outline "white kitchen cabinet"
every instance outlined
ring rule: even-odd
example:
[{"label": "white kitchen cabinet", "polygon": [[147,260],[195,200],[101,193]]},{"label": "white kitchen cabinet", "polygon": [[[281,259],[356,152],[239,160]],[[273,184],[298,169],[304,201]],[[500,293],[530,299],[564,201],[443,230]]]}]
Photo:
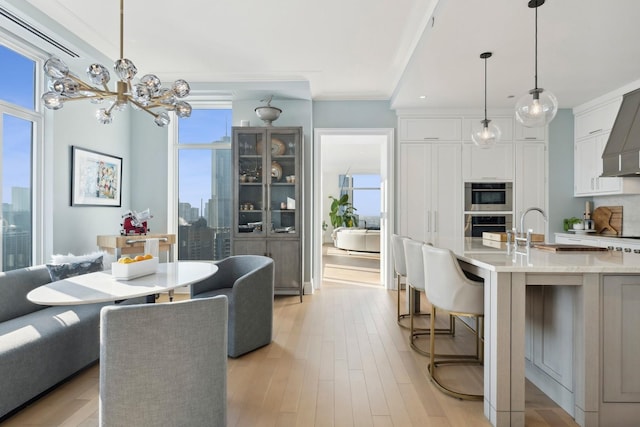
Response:
[{"label": "white kitchen cabinet", "polygon": [[532,128],[526,127],[521,124],[516,120],[515,125],[514,140],[519,141],[546,141],[546,131],[547,127],[538,127]]},{"label": "white kitchen cabinet", "polygon": [[601,157],[603,148],[606,143],[609,133],[599,132],[575,142],[574,149],[575,168],[574,169],[574,194],[577,196],[589,196],[609,192],[615,192],[620,180],[619,178],[601,178],[602,168],[602,162]]},{"label": "white kitchen cabinet", "polygon": [[514,155],[513,142],[495,144],[495,145],[489,148],[480,148],[472,143],[464,143],[462,150],[462,171],[464,181],[513,181]]},{"label": "white kitchen cabinet", "polygon": [[640,194],[640,180],[632,178],[601,177],[603,169],[602,154],[606,145],[622,99],[618,97],[585,111],[575,114],[574,129],[574,196],[578,197],[583,196],[613,195],[620,194]]},{"label": "white kitchen cabinet", "polygon": [[399,139],[402,141],[460,141],[462,137],[461,135],[462,121],[460,118],[427,118],[421,117],[417,118],[405,117],[399,119]]},{"label": "white kitchen cabinet", "polygon": [[623,98],[619,97],[591,109],[575,115],[574,132],[574,138],[577,140],[602,132],[606,132],[611,130]]},{"label": "white kitchen cabinet", "polygon": [[[514,194],[515,214],[512,225],[520,230],[520,219],[523,212],[530,207],[537,207],[542,209],[548,214],[546,205],[547,193],[547,148],[544,142],[520,142],[515,144],[515,169],[516,173]],[[547,225],[539,212],[532,212],[526,215],[524,229],[533,229],[534,233],[546,234]]]},{"label": "white kitchen cabinet", "polygon": [[626,179],[622,178],[606,177],[601,177],[603,165],[601,156],[609,137],[609,131],[599,131],[589,136],[575,141],[574,146],[574,196],[581,196],[607,195],[618,194],[635,194],[640,192],[640,182],[635,178]]},{"label": "white kitchen cabinet", "polygon": [[463,186],[461,170],[461,143],[401,143],[399,165],[399,207],[398,211],[400,230],[400,234],[425,242],[430,242],[437,246],[453,249],[462,242],[462,194]]},{"label": "white kitchen cabinet", "polygon": [[[490,117],[491,123],[495,124],[501,131],[501,142],[511,142],[513,139],[513,117]],[[482,123],[483,117],[479,117],[475,118],[464,118],[462,121],[462,141],[472,141],[471,137],[472,133],[482,129],[483,124]]]}]

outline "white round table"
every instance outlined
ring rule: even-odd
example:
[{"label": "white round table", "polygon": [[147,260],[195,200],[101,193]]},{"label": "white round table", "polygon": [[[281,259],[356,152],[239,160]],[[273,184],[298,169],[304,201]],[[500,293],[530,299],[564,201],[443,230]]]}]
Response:
[{"label": "white round table", "polygon": [[160,263],[156,273],[130,280],[116,280],[111,274],[110,270],[85,274],[46,284],[35,289],[27,294],[27,298],[32,302],[43,305],[75,305],[124,300],[131,298],[152,295],[168,291],[171,297],[174,289],[200,281],[215,274],[218,269],[217,265],[207,262],[180,261],[180,262]]}]

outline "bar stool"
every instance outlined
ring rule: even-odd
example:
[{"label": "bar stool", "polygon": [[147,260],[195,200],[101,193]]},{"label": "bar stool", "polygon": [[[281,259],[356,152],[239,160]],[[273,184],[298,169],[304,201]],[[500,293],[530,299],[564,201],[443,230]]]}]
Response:
[{"label": "bar stool", "polygon": [[[470,394],[454,390],[450,387],[443,384],[436,374],[437,366],[456,364],[483,364],[483,343],[482,336],[484,312],[484,291],[483,282],[470,280],[462,271],[455,256],[450,250],[423,245],[422,249],[424,265],[426,290],[427,297],[432,305],[431,320],[430,349],[430,361],[428,365],[428,369],[431,379],[438,388],[445,393],[458,398],[468,400],[482,400],[483,394]],[[475,319],[475,327],[476,353],[472,355],[451,355],[450,359],[435,361],[435,344],[436,338],[434,332],[436,316],[436,308],[445,310],[454,315],[471,317]]]},{"label": "bar stool", "polygon": [[[406,259],[407,285],[407,292],[409,292],[410,344],[411,348],[422,355],[429,356],[431,352],[419,348],[415,342],[416,338],[422,335],[437,334],[446,334],[455,335],[454,319],[451,315],[449,328],[440,328],[432,330],[415,328],[414,321],[417,314],[415,301],[416,293],[419,297],[419,292],[425,292],[425,273],[422,248],[425,244],[421,242],[408,238],[403,238],[404,251]],[[430,315],[433,323],[435,310],[433,306]]]},{"label": "bar stool", "polygon": [[407,275],[406,268],[406,260],[403,240],[406,238],[396,234],[392,234],[392,246],[395,272],[397,277],[397,324],[403,328],[408,329],[409,327],[401,322],[400,320],[410,316],[410,313],[401,313],[401,299],[400,297],[402,284],[401,279]]}]

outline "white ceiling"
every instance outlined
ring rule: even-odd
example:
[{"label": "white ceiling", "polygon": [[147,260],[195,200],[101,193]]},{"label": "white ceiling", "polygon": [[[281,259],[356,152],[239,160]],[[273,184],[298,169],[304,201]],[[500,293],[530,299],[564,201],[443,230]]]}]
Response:
[{"label": "white ceiling", "polygon": [[[126,0],[125,5],[125,56],[133,60],[142,74],[154,72],[164,80],[183,78],[196,85],[200,83],[230,83],[228,87],[274,88],[274,99],[291,98],[322,100],[390,100],[391,108],[480,108],[483,103],[484,66],[479,54],[491,50],[495,55],[488,60],[488,108],[511,108],[518,97],[533,88],[534,60],[534,10],[527,7],[527,0],[273,0],[269,2],[253,0],[212,1],[198,0]],[[561,107],[568,108],[640,79],[640,0],[548,0],[538,11],[539,27],[539,86],[556,93]],[[115,0],[26,0],[31,4],[110,58],[119,57],[119,2]],[[236,96],[250,96],[251,91],[231,91]]]}]

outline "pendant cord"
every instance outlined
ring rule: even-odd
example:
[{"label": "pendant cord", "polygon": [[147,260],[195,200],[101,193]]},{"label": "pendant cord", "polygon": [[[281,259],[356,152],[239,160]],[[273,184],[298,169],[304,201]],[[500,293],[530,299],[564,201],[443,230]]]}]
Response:
[{"label": "pendant cord", "polygon": [[123,12],[124,6],[124,0],[120,0],[120,59],[124,59],[123,46],[123,38],[124,14],[124,10]]},{"label": "pendant cord", "polygon": [[487,119],[487,58],[484,58],[484,69],[485,67],[484,74],[485,74],[484,79],[484,108],[485,122]]},{"label": "pendant cord", "polygon": [[538,12],[538,7],[535,7],[535,67],[534,84],[535,82],[534,88],[537,89],[538,87],[538,15],[537,10]]}]

